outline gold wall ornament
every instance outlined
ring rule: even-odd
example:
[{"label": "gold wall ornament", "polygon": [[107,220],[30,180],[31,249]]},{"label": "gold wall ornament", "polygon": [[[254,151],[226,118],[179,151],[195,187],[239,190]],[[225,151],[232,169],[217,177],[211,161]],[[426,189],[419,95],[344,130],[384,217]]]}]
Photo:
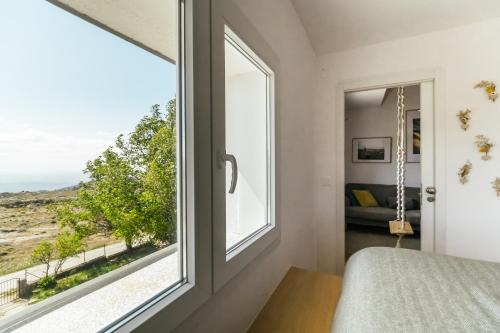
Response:
[{"label": "gold wall ornament", "polygon": [[475,143],[478,148],[480,153],[484,154],[481,158],[486,161],[491,159],[491,157],[489,153],[492,147],[494,146],[488,138],[483,135],[478,135],[477,134]]},{"label": "gold wall ornament", "polygon": [[474,88],[483,88],[486,93],[487,93],[488,97],[488,99],[494,102],[498,96],[498,95],[496,92],[496,84],[492,81],[487,81],[483,80],[474,86]]},{"label": "gold wall ornament", "polygon": [[498,177],[492,182],[493,188],[496,192],[498,197],[499,196],[500,198],[500,178]]},{"label": "gold wall ornament", "polygon": [[471,119],[471,112],[473,112],[469,109],[464,109],[466,110],[460,111],[457,115],[457,116],[461,124],[461,128],[465,131],[466,131],[469,129],[470,125],[469,123]]},{"label": "gold wall ornament", "polygon": [[458,174],[459,178],[461,184],[465,184],[468,183],[469,179],[469,177],[472,167],[472,163],[469,161],[467,161],[459,170]]}]

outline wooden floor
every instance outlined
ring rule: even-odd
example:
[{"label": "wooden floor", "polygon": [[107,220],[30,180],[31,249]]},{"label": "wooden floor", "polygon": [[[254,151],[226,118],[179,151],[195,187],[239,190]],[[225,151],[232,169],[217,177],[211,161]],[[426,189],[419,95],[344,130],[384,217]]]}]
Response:
[{"label": "wooden floor", "polygon": [[[372,228],[365,226],[350,225],[346,227],[345,240],[345,248],[346,262],[351,255],[364,248],[375,246],[393,247],[395,246],[397,237],[389,234],[389,230],[377,227],[372,227]],[[402,241],[401,246],[403,248],[420,250],[420,234],[409,237],[405,237]]]},{"label": "wooden floor", "polygon": [[254,333],[290,332],[325,333],[330,332],[332,320],[340,294],[342,278],[338,276],[314,272],[292,267],[288,272],[262,310],[248,331]]}]

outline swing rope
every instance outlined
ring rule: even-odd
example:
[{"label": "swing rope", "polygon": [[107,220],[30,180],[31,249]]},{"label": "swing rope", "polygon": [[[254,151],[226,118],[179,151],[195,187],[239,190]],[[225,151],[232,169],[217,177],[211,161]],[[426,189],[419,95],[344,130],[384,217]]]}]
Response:
[{"label": "swing rope", "polygon": [[[397,219],[402,222],[405,220],[405,208],[404,201],[405,191],[404,187],[405,179],[405,142],[405,127],[406,119],[404,109],[405,106],[404,101],[405,98],[404,93],[404,88],[399,86],[398,91],[398,104],[397,111],[398,115],[397,142]],[[401,228],[404,226],[402,224]]]},{"label": "swing rope", "polygon": [[397,145],[397,176],[396,174],[397,182],[397,219],[394,221],[389,221],[391,234],[396,234],[398,237],[396,245],[396,248],[400,248],[402,238],[408,234],[414,234],[410,224],[405,221],[405,183],[406,169],[405,165],[406,149],[406,123],[404,87],[398,87],[397,92],[397,137],[396,141]]}]

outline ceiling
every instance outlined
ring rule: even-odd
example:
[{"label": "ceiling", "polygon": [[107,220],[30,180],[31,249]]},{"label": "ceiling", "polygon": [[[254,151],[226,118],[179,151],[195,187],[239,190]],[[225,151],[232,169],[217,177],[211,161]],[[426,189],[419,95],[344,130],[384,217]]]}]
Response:
[{"label": "ceiling", "polygon": [[176,0],[101,0],[97,1],[81,0],[48,0],[52,3],[75,14],[80,17],[109,31],[173,63],[175,62],[177,51],[177,9]]},{"label": "ceiling", "polygon": [[[291,0],[305,28],[313,47],[318,55],[416,35],[433,31],[441,30],[500,16],[500,0]],[[86,19],[174,63],[176,55],[176,0],[102,0],[98,1],[80,0],[48,0]]]},{"label": "ceiling", "polygon": [[345,109],[349,111],[362,110],[366,110],[379,107],[381,106],[384,100],[386,93],[388,89],[384,88],[383,89],[365,90],[366,91],[349,92],[345,94]]},{"label": "ceiling", "polygon": [[500,0],[495,0],[292,0],[298,14],[305,28],[314,49],[318,56],[329,53],[412,36],[434,31],[442,30],[500,16]]}]

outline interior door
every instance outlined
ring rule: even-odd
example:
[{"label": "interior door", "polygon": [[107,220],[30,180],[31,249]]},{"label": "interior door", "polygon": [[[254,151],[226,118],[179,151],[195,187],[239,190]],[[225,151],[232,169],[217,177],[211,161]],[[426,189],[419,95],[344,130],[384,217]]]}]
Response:
[{"label": "interior door", "polygon": [[421,182],[422,186],[421,191],[421,250],[427,252],[435,252],[435,205],[440,203],[436,201],[435,170],[435,123],[434,100],[434,81],[421,82],[420,89],[421,119],[420,125],[421,127]]},{"label": "interior door", "polygon": [[276,162],[275,136],[276,132],[276,81],[278,66],[277,58],[265,40],[240,11],[231,1],[221,0],[212,0],[212,125],[213,149],[212,153],[213,167],[213,207],[214,235],[213,239],[214,265],[214,286],[216,290],[240,270],[279,235],[275,210],[276,184],[275,176]]}]

